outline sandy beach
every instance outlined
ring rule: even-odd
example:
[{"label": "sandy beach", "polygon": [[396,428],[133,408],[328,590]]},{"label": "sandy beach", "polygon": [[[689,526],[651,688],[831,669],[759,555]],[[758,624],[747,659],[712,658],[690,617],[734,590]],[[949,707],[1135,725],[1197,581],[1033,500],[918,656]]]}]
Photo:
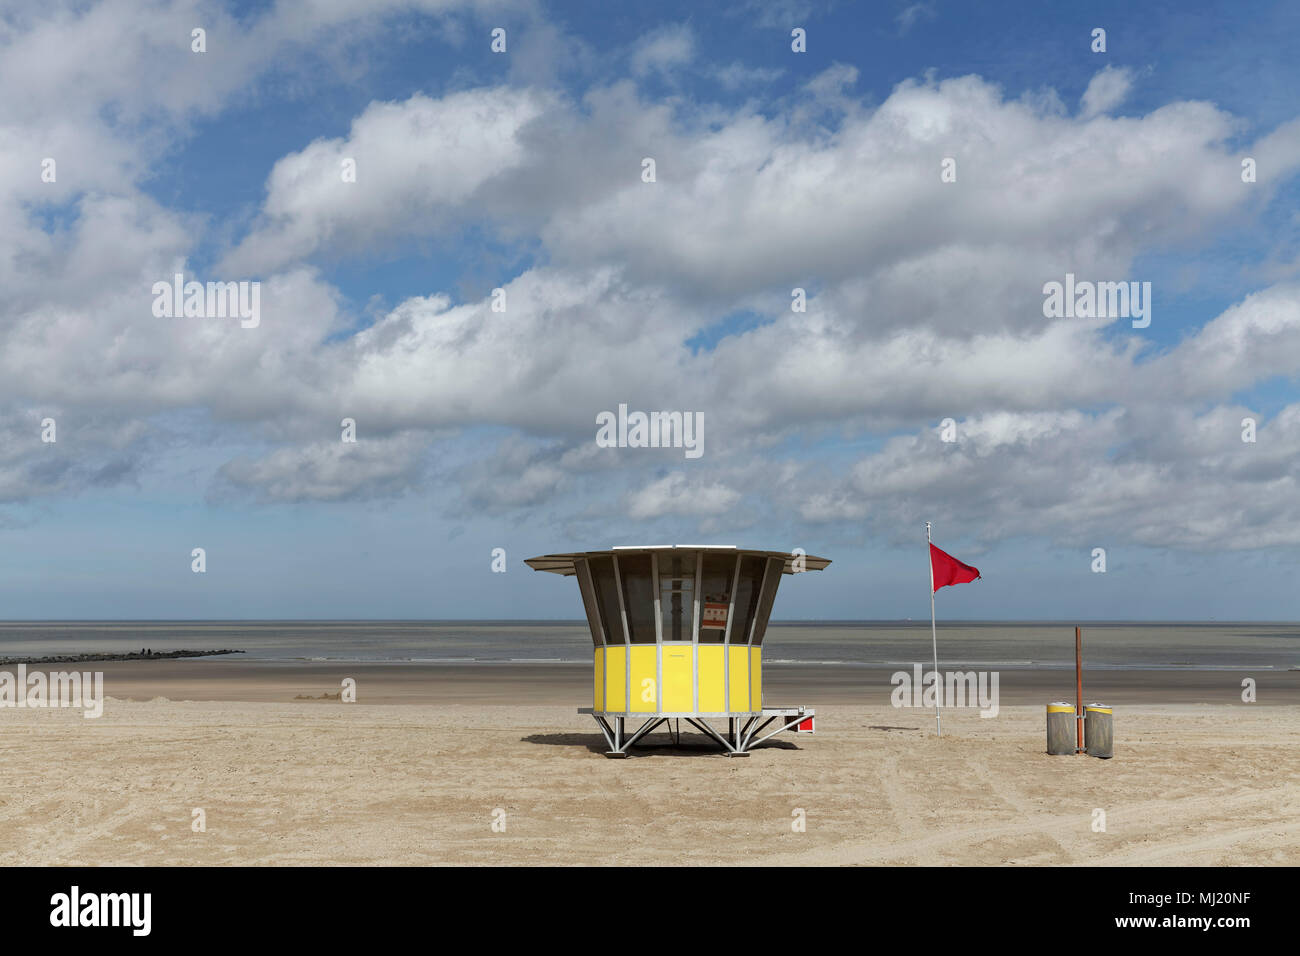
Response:
[{"label": "sandy beach", "polygon": [[[629,760],[606,761],[596,726],[574,712],[584,702],[589,672],[565,665],[437,667],[365,664],[261,664],[223,660],[104,665],[107,700],[102,718],[87,720],[76,710],[0,709],[0,758],[13,785],[0,798],[0,864],[777,864],[1166,864],[1190,866],[1300,863],[1300,672],[1261,674],[1258,704],[1241,704],[1234,674],[1101,674],[1085,678],[1085,694],[1116,705],[1116,756],[1113,760],[1045,755],[1042,702],[1071,674],[1005,674],[1001,713],[987,720],[973,710],[945,713],[943,739],[935,739],[931,713],[890,707],[878,679],[836,671],[836,681],[805,667],[770,668],[771,697],[818,708],[818,732],[812,736],[781,735],[745,759],[727,759],[690,733],[677,748],[660,732]],[[342,673],[358,679],[357,703],[320,698],[337,691]],[[205,815],[206,832],[191,829],[196,807]],[[1105,811],[1105,832],[1093,831],[1097,809]],[[802,809],[806,832],[790,825]]]}]

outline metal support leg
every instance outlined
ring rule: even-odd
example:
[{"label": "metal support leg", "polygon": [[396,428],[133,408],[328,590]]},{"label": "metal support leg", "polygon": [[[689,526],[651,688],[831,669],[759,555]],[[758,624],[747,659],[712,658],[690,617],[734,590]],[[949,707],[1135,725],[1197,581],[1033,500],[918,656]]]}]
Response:
[{"label": "metal support leg", "polygon": [[622,741],[624,729],[624,718],[620,717],[614,717],[613,740],[613,745],[610,751],[606,752],[606,756],[612,758],[622,758],[626,757],[626,752],[623,746]]},{"label": "metal support leg", "polygon": [[593,714],[610,748],[605,755],[611,758],[626,758],[628,751],[636,742],[659,726],[668,722],[668,718],[649,718],[630,737],[626,736],[625,717],[614,717],[612,729],[601,716]]},{"label": "metal support leg", "polygon": [[750,749],[752,738],[770,724],[774,718],[769,718],[760,724],[759,721],[761,719],[756,717],[751,719],[747,727],[743,738],[741,744],[742,749],[746,750]]},{"label": "metal support leg", "polygon": [[[781,726],[756,740],[752,740],[753,734],[751,734],[751,739],[746,743],[747,748],[751,748],[777,734],[791,729],[795,727],[805,718],[802,714],[789,720]],[[771,719],[756,730],[755,734],[759,732],[771,722]]]},{"label": "metal support leg", "polygon": [[703,718],[691,718],[687,717],[687,722],[703,732],[717,742],[722,745],[729,755],[737,755],[737,751],[726,738],[713,729]]},{"label": "metal support leg", "polygon": [[[811,719],[812,714],[801,708],[797,711],[780,709],[763,714],[743,718],[729,717],[726,735],[713,728],[703,717],[686,717],[687,722],[722,747],[731,757],[747,757],[752,748],[781,732],[792,730],[805,720]],[[630,748],[661,725],[667,724],[667,732],[675,745],[680,745],[680,718],[650,715],[631,736],[627,735],[626,716],[614,716],[610,719],[589,709],[580,709],[580,713],[590,713],[595,719],[610,750],[605,753],[608,758],[625,758]],[[775,722],[779,725],[766,733],[762,733]]]},{"label": "metal support leg", "polygon": [[600,727],[608,746],[612,750],[617,749],[615,745],[614,733],[602,716],[592,714],[593,717]]},{"label": "metal support leg", "polygon": [[660,725],[666,723],[667,718],[647,719],[647,721],[626,741],[622,749],[626,751],[644,736],[655,729]]}]

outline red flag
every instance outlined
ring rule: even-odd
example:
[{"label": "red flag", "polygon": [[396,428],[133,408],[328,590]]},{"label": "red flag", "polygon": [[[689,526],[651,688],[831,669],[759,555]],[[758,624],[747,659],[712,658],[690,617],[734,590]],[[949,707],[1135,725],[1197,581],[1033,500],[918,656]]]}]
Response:
[{"label": "red flag", "polygon": [[933,590],[937,592],[940,587],[970,582],[980,577],[979,570],[958,560],[930,543],[930,550],[933,584]]}]

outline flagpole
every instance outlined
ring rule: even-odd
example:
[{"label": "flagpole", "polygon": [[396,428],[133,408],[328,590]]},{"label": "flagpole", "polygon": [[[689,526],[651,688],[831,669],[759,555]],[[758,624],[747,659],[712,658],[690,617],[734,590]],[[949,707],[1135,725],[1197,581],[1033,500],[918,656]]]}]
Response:
[{"label": "flagpole", "polygon": [[932,624],[932,640],[936,696],[935,701],[937,736],[942,737],[939,697],[943,687],[939,674],[937,659],[937,633],[935,617],[933,557],[929,547],[932,543],[931,532],[931,524],[928,520],[926,524],[927,536],[927,554],[930,565],[930,593]]}]

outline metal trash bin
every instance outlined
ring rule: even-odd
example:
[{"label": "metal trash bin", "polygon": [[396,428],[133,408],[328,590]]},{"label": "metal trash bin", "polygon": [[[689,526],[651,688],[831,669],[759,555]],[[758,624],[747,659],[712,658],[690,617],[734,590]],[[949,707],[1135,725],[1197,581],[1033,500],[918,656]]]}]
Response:
[{"label": "metal trash bin", "polygon": [[1113,757],[1113,717],[1112,708],[1103,704],[1094,703],[1085,706],[1085,749],[1088,755],[1105,759]]},{"label": "metal trash bin", "polygon": [[1046,720],[1047,728],[1047,754],[1052,755],[1072,755],[1076,752],[1077,746],[1076,712],[1073,703],[1057,701],[1047,704]]}]

